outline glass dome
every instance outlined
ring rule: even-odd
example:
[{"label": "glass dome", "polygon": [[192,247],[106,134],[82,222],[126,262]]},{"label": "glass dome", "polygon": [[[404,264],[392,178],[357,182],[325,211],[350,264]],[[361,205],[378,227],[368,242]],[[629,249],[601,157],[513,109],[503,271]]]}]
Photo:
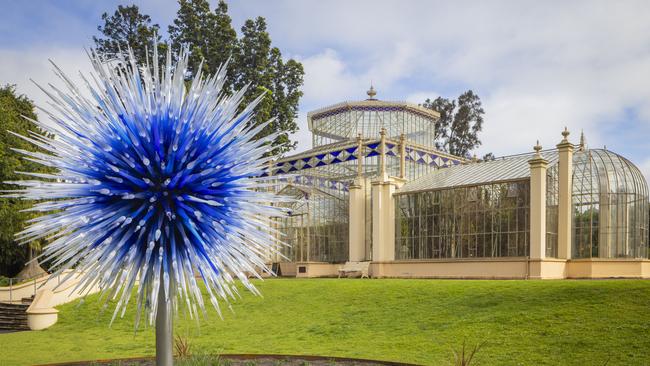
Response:
[{"label": "glass dome", "polygon": [[648,185],[640,170],[628,160],[618,154],[602,149],[578,150],[573,156],[573,258],[648,258],[648,230],[649,220]]},{"label": "glass dome", "polygon": [[402,133],[409,142],[422,145],[435,150],[435,124],[439,117],[438,112],[411,103],[398,101],[382,101],[374,98],[376,93],[372,88],[367,92],[370,98],[364,101],[344,102],[310,112],[307,117],[309,128],[313,136],[313,147],[344,141],[355,140],[359,134],[365,139],[377,139],[381,129],[386,129],[387,138],[397,140]]}]

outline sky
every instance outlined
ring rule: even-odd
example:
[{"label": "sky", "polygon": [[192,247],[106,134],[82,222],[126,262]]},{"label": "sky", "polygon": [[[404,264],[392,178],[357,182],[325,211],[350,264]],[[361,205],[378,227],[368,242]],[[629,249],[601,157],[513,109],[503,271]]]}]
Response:
[{"label": "sky", "polygon": [[[381,100],[404,100],[416,103],[439,96],[454,98],[469,88],[480,96],[486,113],[478,156],[491,152],[498,156],[531,151],[538,139],[544,148],[553,148],[561,139],[561,132],[566,125],[571,132],[570,141],[577,143],[582,130],[590,147],[605,147],[626,157],[639,167],[650,182],[650,9],[649,1],[413,1],[248,0],[228,2],[234,26],[238,30],[247,18],[266,17],[273,45],[279,47],[284,57],[298,59],[305,66],[305,81],[298,119],[300,131],[293,137],[299,141],[298,151],[312,147],[305,115],[311,110],[347,100],[362,100],[372,80]],[[113,12],[119,4],[135,4],[165,30],[172,21],[178,7],[176,1],[101,1],[69,0],[5,1],[0,14],[0,84],[14,84],[40,106],[46,106],[46,98],[33,83],[61,85],[52,72],[49,58],[70,75],[90,71],[84,48],[92,47],[103,12]]]}]

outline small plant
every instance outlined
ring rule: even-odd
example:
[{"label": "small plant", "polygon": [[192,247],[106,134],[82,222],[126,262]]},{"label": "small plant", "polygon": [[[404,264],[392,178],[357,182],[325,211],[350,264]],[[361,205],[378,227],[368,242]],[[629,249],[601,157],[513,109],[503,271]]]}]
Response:
[{"label": "small plant", "polygon": [[475,356],[481,349],[485,345],[486,341],[484,341],[474,346],[472,350],[466,349],[466,342],[464,339],[460,353],[452,349],[454,356],[454,361],[453,366],[468,366],[472,365],[472,360],[473,362]]},{"label": "small plant", "polygon": [[180,358],[175,362],[175,366],[225,366],[229,365],[228,360],[222,360],[219,355],[215,355],[205,354],[201,353],[192,355],[185,358]]},{"label": "small plant", "polygon": [[178,335],[177,334],[174,340],[174,348],[176,352],[177,357],[180,358],[187,358],[191,355],[190,348],[190,344],[187,338],[182,337]]}]

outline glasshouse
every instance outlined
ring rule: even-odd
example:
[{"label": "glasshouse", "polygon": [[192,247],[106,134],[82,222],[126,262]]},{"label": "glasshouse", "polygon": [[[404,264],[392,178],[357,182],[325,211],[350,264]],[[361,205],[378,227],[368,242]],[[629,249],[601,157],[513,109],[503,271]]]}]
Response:
[{"label": "glasshouse", "polygon": [[605,149],[588,149],[582,135],[579,144],[571,144],[568,130],[562,131],[562,140],[552,149],[542,150],[538,143],[533,152],[496,158],[484,161],[451,155],[438,150],[434,142],[434,127],[439,116],[437,112],[411,103],[379,101],[372,86],[366,100],[341,103],[308,113],[308,121],[314,147],[310,150],[272,162],[267,173],[276,183],[276,193],[294,198],[287,205],[288,216],[272,218],[281,252],[270,259],[284,276],[313,277],[363,274],[372,277],[493,278],[571,278],[650,277],[649,244],[649,206],[648,185],[639,169],[624,157]]}]

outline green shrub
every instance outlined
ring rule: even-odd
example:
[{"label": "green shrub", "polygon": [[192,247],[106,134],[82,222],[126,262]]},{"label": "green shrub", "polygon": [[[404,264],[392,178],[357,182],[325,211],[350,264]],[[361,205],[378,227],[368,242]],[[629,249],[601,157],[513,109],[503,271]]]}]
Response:
[{"label": "green shrub", "polygon": [[10,279],[8,277],[0,276],[0,287],[6,287],[10,285]]}]

